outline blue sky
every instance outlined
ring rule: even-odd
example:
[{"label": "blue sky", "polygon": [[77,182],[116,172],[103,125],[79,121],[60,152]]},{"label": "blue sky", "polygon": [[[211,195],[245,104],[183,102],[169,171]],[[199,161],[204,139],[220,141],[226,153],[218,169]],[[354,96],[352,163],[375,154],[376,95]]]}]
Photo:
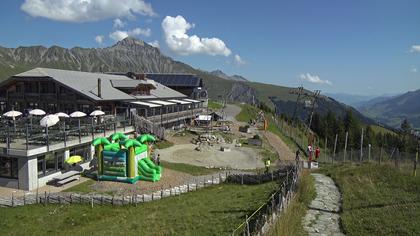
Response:
[{"label": "blue sky", "polygon": [[[113,45],[118,38],[130,34],[147,42],[158,42],[163,53],[198,68],[206,70],[220,69],[229,74],[240,74],[254,81],[290,86],[297,86],[301,84],[311,89],[320,89],[324,92],[342,92],[354,94],[370,94],[397,93],[420,88],[420,15],[420,1],[326,1],[322,0],[292,1],[195,1],[191,0],[163,1],[122,0],[107,4],[98,4],[98,0],[86,1],[95,7],[85,9],[66,4],[70,0],[33,0],[19,1],[6,0],[0,3],[0,46],[10,47],[35,45],[73,47],[105,47]],[[118,27],[113,25],[116,17],[124,23]],[[101,36],[102,44],[95,41],[95,36]],[[241,62],[235,59],[236,54],[241,58]],[[162,28],[162,22],[166,22],[166,28]]]}]

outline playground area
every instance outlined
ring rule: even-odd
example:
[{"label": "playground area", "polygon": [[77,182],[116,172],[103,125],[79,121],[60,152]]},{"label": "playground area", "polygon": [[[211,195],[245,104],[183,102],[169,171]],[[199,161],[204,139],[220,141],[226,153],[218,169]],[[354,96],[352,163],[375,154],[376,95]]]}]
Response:
[{"label": "playground area", "polygon": [[[162,160],[177,163],[182,163],[212,168],[235,169],[249,170],[250,169],[263,168],[264,164],[260,155],[258,149],[249,147],[237,147],[233,144],[226,144],[202,147],[200,151],[196,150],[197,145],[193,144],[180,144],[169,148],[155,151],[160,155]],[[221,147],[229,148],[231,151],[221,151]]]}]

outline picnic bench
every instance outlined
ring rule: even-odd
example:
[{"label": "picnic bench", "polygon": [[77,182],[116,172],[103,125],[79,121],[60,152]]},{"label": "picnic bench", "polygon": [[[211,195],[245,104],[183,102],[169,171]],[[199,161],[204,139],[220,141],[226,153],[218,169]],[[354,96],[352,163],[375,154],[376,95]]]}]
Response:
[{"label": "picnic bench", "polygon": [[55,181],[56,185],[61,186],[68,183],[73,181],[81,179],[80,178],[80,173],[82,172],[72,170],[64,173],[63,174],[58,176],[52,179]]}]

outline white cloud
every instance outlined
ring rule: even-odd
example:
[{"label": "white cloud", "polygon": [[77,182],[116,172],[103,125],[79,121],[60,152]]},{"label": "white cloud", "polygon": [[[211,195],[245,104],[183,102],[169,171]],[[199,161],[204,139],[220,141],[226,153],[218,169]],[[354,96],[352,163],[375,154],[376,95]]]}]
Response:
[{"label": "white cloud", "polygon": [[412,67],[410,71],[414,73],[418,72],[417,71],[417,68],[413,67]]},{"label": "white cloud", "polygon": [[134,18],[136,14],[148,16],[155,16],[156,14],[152,8],[151,4],[147,3],[142,0],[117,0],[119,1],[111,0],[27,0],[21,5],[21,9],[33,17],[44,17],[52,20],[72,22],[83,22],[96,21],[111,18],[121,17],[128,18]]},{"label": "white cloud", "polygon": [[225,44],[221,39],[215,38],[201,38],[196,35],[189,36],[187,33],[188,30],[196,26],[187,22],[183,16],[179,15],[175,17],[170,16],[166,16],[162,22],[162,26],[164,33],[166,42],[169,48],[174,52],[181,55],[202,54],[206,54],[214,56],[217,55],[229,56],[231,53],[231,51]]},{"label": "white cloud", "polygon": [[410,51],[410,52],[415,53],[420,53],[420,45],[412,45]]},{"label": "white cloud", "polygon": [[246,64],[246,63],[240,56],[236,54],[234,57],[234,60],[235,64],[239,66],[242,65]]},{"label": "white cloud", "polygon": [[156,40],[155,40],[151,42],[148,42],[148,44],[156,48],[160,48],[159,42]]},{"label": "white cloud", "polygon": [[322,84],[332,85],[332,83],[328,80],[321,80],[319,76],[315,75],[311,75],[310,73],[305,73],[307,74],[300,74],[299,77],[301,80],[306,81],[311,83]]},{"label": "white cloud", "polygon": [[95,37],[95,41],[100,45],[102,45],[104,40],[104,36],[102,35],[98,35]]},{"label": "white cloud", "polygon": [[114,18],[113,24],[114,28],[123,28],[125,26],[125,22],[118,18],[116,18],[115,20]]},{"label": "white cloud", "polygon": [[109,37],[115,41],[120,41],[125,38],[130,36],[132,37],[141,35],[147,37],[151,35],[151,29],[149,28],[145,29],[139,28],[135,28],[135,29],[127,31],[125,31],[117,30],[110,34],[109,33]]}]

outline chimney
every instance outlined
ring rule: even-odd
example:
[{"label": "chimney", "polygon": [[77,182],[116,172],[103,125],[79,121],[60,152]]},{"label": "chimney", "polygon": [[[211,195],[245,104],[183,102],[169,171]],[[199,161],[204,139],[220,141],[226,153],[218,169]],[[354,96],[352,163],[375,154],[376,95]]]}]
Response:
[{"label": "chimney", "polygon": [[98,89],[97,94],[98,97],[102,97],[101,94],[101,80],[102,79],[98,78],[98,83],[97,81],[98,85],[97,83],[97,91]]},{"label": "chimney", "polygon": [[144,73],[142,74],[136,74],[136,79],[139,80],[146,80],[146,74]]}]

